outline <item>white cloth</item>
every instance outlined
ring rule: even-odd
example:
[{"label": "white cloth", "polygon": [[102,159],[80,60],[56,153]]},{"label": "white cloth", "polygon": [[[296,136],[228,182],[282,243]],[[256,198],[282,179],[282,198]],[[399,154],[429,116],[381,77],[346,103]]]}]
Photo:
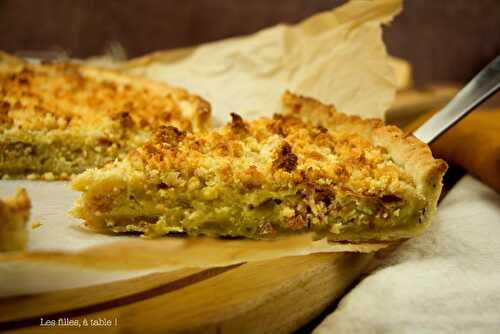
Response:
[{"label": "white cloth", "polygon": [[376,271],[364,279],[349,293],[340,302],[336,310],[331,314],[314,330],[314,334],[335,333],[500,333],[500,195],[471,176],[466,176],[454,187],[439,206],[439,210],[430,228],[421,236],[407,241],[391,254]]}]

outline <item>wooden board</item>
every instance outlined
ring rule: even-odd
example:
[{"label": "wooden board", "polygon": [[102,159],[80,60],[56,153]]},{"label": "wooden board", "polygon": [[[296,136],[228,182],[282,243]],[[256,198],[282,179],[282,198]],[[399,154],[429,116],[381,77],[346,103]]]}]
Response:
[{"label": "wooden board", "polygon": [[[150,275],[146,277],[92,287],[28,296],[0,299],[0,330],[11,330],[16,333],[38,333],[43,330],[56,333],[77,329],[84,332],[147,333],[173,332],[206,333],[262,333],[287,333],[296,330],[318,315],[329,305],[342,295],[370,264],[373,254],[343,253],[334,253],[285,258],[269,261],[249,263],[228,267]],[[41,318],[45,321],[69,318],[80,321],[82,328],[60,326],[40,327]],[[112,321],[109,327],[90,326],[91,320],[106,319]],[[83,327],[84,320],[88,322],[88,327]]]},{"label": "wooden board", "polygon": [[[194,269],[171,273],[154,274],[139,278],[96,286],[27,296],[0,299],[0,331],[5,330],[16,333],[38,333],[45,330],[54,333],[74,332],[149,333],[289,333],[301,328],[342,296],[361,275],[373,266],[375,254],[333,253],[284,258],[275,260],[242,264],[228,267],[203,270]],[[454,94],[455,89],[449,87],[401,93],[388,117],[394,123],[402,125],[421,111],[441,105]],[[82,327],[54,326],[40,327],[41,319],[58,321],[68,319],[79,322]],[[111,322],[109,326],[98,326],[107,320]],[[91,324],[100,319],[101,323]]]}]

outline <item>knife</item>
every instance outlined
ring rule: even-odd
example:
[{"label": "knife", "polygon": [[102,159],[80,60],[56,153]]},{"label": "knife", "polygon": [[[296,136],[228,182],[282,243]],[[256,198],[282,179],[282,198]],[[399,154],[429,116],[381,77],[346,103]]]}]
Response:
[{"label": "knife", "polygon": [[448,129],[500,89],[500,54],[476,75],[464,88],[460,90],[454,98],[440,111],[434,115],[414,132],[413,135],[426,144],[430,144]]}]

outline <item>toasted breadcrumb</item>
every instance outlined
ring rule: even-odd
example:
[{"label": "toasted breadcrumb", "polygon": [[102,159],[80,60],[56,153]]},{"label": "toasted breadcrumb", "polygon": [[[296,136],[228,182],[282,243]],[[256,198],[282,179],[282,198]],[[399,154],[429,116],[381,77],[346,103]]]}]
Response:
[{"label": "toasted breadcrumb", "polygon": [[37,221],[32,222],[31,226],[32,230],[34,230],[42,226],[42,224],[39,220],[35,220]]}]

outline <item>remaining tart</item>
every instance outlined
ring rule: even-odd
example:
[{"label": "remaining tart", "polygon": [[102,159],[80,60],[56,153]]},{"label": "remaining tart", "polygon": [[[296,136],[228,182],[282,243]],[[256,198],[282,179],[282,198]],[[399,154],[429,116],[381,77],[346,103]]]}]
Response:
[{"label": "remaining tart", "polygon": [[333,107],[324,105],[314,100],[285,93],[283,115],[246,122],[233,113],[231,122],[222,128],[203,134],[190,134],[170,126],[162,127],[151,141],[130,153],[127,158],[99,169],[88,170],[73,181],[73,188],[83,193],[72,212],[74,216],[82,218],[90,228],[118,232],[138,232],[150,237],[182,232],[192,235],[228,236],[258,239],[273,238],[291,233],[316,232],[333,240],[354,242],[395,240],[414,236],[423,231],[435,210],[446,166],[444,162],[433,158],[428,147],[413,137],[404,136],[399,129],[383,125],[382,121],[361,119],[335,112]]},{"label": "remaining tart", "polygon": [[171,125],[188,132],[206,131],[210,126],[210,105],[198,96],[190,95],[187,91],[137,77],[128,76],[111,71],[71,64],[57,64],[33,65],[4,61],[0,57],[0,174],[17,175],[39,174],[47,178],[62,177],[81,172],[90,167],[102,166],[118,157],[123,157],[130,150],[147,141],[158,126]]},{"label": "remaining tart", "polygon": [[29,197],[24,189],[20,189],[14,197],[6,199],[0,199],[0,252],[9,251],[14,251],[25,250],[27,243],[27,235],[26,224],[29,218],[31,205]]}]

